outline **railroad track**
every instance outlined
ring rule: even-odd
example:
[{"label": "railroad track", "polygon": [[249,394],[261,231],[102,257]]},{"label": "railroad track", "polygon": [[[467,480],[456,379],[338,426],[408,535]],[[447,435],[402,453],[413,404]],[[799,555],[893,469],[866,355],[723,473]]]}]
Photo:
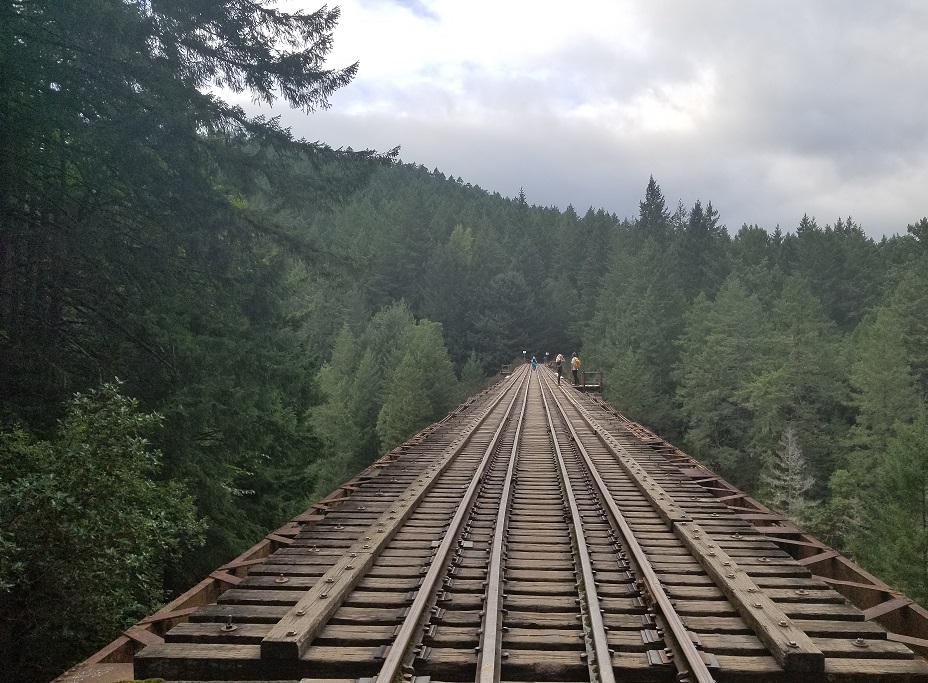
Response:
[{"label": "railroad track", "polygon": [[135,655],[134,677],[186,680],[416,681],[595,681],[928,681],[928,665],[835,592],[656,452],[603,405],[555,382],[553,372],[524,367],[383,465],[326,514],[304,525],[289,544],[251,567],[246,578]]}]

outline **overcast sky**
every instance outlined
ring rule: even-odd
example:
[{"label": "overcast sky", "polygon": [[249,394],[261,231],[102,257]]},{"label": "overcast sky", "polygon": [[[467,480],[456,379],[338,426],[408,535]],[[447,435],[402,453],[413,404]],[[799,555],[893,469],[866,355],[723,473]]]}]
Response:
[{"label": "overcast sky", "polygon": [[[659,183],[671,211],[681,199],[686,207],[711,201],[732,235],[745,223],[793,231],[806,212],[822,225],[850,216],[874,237],[901,232],[928,212],[928,1],[924,0],[510,0],[344,0],[336,3],[342,12],[328,66],[339,67],[360,61],[357,79],[333,96],[330,110],[307,115],[277,106],[261,113],[278,114],[295,135],[341,147],[387,150],[399,145],[401,158],[510,197],[523,188],[530,204],[603,210],[635,218],[650,175]],[[280,8],[318,10],[319,3],[291,0]]]}]

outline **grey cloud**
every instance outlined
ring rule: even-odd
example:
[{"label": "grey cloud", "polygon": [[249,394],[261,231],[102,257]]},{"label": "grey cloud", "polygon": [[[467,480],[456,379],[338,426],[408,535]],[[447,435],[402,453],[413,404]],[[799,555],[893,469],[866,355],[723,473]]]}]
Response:
[{"label": "grey cloud", "polygon": [[813,187],[783,188],[770,178],[765,160],[749,150],[733,150],[717,156],[712,138],[691,144],[666,136],[653,136],[630,145],[603,140],[599,131],[555,121],[504,122],[479,128],[462,126],[438,119],[407,121],[381,115],[350,117],[329,111],[306,119],[297,114],[283,116],[284,123],[299,133],[302,127],[312,126],[313,134],[303,133],[307,138],[324,140],[334,145],[385,150],[401,144],[401,160],[435,168],[492,192],[514,197],[523,187],[530,203],[564,209],[570,203],[579,211],[602,208],[621,217],[635,218],[649,175],[654,174],[672,209],[679,199],[688,208],[698,199],[712,202],[732,235],[745,223],[794,230],[805,212],[816,217],[822,225],[851,214],[873,237],[900,232],[919,218],[904,201],[906,190],[884,180],[868,186],[872,194],[852,204],[843,202],[841,197],[822,197]]},{"label": "grey cloud", "polygon": [[[928,91],[922,86],[928,65],[928,2],[801,1],[684,3],[656,1],[640,4],[650,27],[646,56],[615,41],[592,40],[543,55],[528,75],[466,63],[457,65],[454,93],[440,77],[442,70],[423,71],[421,84],[402,88],[388,82],[357,82],[335,95],[332,110],[306,118],[289,112],[283,119],[299,135],[343,146],[388,149],[401,144],[403,161],[420,163],[510,197],[524,187],[530,202],[545,205],[603,208],[622,217],[635,217],[649,175],[654,175],[671,205],[711,201],[732,233],[743,223],[793,230],[805,212],[823,224],[851,214],[872,236],[900,232],[928,212],[923,186],[928,182]],[[696,80],[704,69],[714,74],[715,92],[709,112],[696,131],[618,135],[592,122],[559,118],[562,111],[580,103],[628,103],[641,93]],[[386,102],[403,116],[378,113],[348,116],[352,104]],[[482,117],[463,116],[476,110]]]},{"label": "grey cloud", "polygon": [[[916,112],[923,108],[925,95],[916,85],[928,66],[928,57],[919,46],[923,44],[928,21],[926,6],[906,3],[841,3],[787,3],[787,12],[770,12],[768,3],[739,3],[743,7],[766,7],[762,21],[744,15],[731,18],[737,23],[727,29],[740,38],[728,38],[722,50],[713,52],[710,45],[704,53],[718,66],[723,97],[743,126],[757,135],[798,151],[848,153],[890,146],[901,150],[925,142],[925,128]],[[908,11],[901,14],[889,8],[901,6]]]}]

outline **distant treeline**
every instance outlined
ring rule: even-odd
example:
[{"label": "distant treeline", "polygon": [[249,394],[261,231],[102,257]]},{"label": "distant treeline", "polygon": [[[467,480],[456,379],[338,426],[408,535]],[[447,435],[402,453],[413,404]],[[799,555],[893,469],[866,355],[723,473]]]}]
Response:
[{"label": "distant treeline", "polygon": [[352,78],[355,68],[323,70],[338,11],[298,16],[275,11],[268,3],[201,3],[195,17],[180,3],[81,1],[0,4],[0,386],[0,658],[11,681],[45,681],[105,643],[172,593],[183,590],[481,387],[501,364],[529,355],[581,352],[585,368],[604,370],[609,401],[804,524],[918,600],[928,601],[928,420],[928,219],[915,222],[906,234],[876,243],[848,218],[823,227],[807,217],[786,233],[747,225],[731,237],[710,202],[669,211],[657,182],[649,181],[636,218],[528,205],[415,165],[395,164],[393,153],[354,152],[294,139],[273,120],[253,118],[204,91],[216,84],[311,111]]}]

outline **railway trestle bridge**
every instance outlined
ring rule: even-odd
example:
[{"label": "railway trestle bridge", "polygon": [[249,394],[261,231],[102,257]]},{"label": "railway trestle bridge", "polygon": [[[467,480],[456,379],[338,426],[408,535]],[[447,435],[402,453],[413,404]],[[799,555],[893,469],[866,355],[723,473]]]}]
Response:
[{"label": "railway trestle bridge", "polygon": [[532,681],[594,682],[651,681],[928,681],[928,612],[732,486],[669,443],[621,415],[595,394],[580,392],[542,366],[536,372],[524,365],[388,454],[339,489],[60,678],[59,683],[159,678],[171,681],[271,681],[393,683]]}]

